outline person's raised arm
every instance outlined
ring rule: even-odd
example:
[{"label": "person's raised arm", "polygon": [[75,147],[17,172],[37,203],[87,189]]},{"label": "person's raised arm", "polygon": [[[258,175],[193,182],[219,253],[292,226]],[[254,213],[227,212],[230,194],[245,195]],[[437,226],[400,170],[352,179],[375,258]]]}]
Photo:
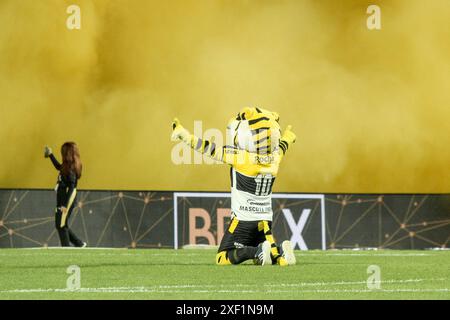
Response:
[{"label": "person's raised arm", "polygon": [[57,160],[55,156],[53,155],[51,147],[45,146],[44,150],[44,154],[45,158],[50,158],[51,161],[54,166],[57,170],[61,170],[61,165]]}]

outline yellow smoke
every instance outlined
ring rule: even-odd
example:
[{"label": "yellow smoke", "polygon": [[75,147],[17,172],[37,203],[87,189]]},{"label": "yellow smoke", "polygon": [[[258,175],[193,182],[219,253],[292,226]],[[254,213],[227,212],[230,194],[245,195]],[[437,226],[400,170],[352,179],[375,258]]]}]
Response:
[{"label": "yellow smoke", "polygon": [[[447,0],[424,1],[420,0],[376,1],[381,8],[382,30],[370,32],[366,26],[366,7],[374,1],[247,1],[189,0],[157,1],[135,0],[41,0],[1,0],[0,7],[0,188],[50,188],[54,182],[56,174],[42,154],[44,144],[50,144],[59,156],[59,147],[65,140],[74,140],[79,144],[85,171],[79,187],[86,189],[223,190],[229,187],[229,175],[225,167],[192,165],[176,166],[171,162],[170,121],[176,115],[187,128],[193,130],[193,120],[203,120],[203,128],[219,128],[224,132],[227,121],[245,105],[258,106],[279,112],[283,128],[291,123],[299,141],[290,149],[281,167],[275,190],[297,192],[450,192],[450,41],[450,7]],[[72,3],[81,7],[81,30],[68,30],[66,9]]]}]

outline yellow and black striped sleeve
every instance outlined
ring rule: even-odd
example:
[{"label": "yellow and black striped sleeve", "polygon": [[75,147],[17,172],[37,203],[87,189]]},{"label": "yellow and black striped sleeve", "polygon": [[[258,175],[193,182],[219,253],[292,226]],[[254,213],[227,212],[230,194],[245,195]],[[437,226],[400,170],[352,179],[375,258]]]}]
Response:
[{"label": "yellow and black striped sleeve", "polygon": [[288,142],[284,140],[280,140],[279,145],[279,146],[283,153],[283,155],[285,155],[289,147],[289,143]]},{"label": "yellow and black striped sleeve", "polygon": [[221,161],[222,155],[222,151],[220,147],[218,149],[215,143],[208,140],[199,138],[194,135],[191,135],[191,141],[190,145],[193,149],[210,157],[216,160]]},{"label": "yellow and black striped sleeve", "polygon": [[199,138],[191,134],[191,139],[190,146],[195,150],[201,153],[205,154],[209,157],[217,161],[227,164],[231,165],[235,165],[242,162],[242,163],[246,161],[248,157],[248,153],[244,150],[239,149],[233,146],[219,146],[212,142],[211,141]]}]

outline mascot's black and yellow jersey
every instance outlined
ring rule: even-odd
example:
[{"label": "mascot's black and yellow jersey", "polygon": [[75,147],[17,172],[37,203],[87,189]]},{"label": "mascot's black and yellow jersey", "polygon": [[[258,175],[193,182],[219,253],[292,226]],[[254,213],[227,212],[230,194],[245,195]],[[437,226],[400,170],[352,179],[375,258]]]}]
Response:
[{"label": "mascot's black and yellow jersey", "polygon": [[229,121],[227,128],[227,143],[223,146],[219,146],[207,140],[196,137],[183,128],[177,119],[174,119],[172,139],[184,141],[194,149],[209,156],[214,159],[231,166],[230,172],[231,186],[231,206],[232,214],[240,221],[251,221],[272,220],[272,205],[271,200],[272,188],[277,175],[280,163],[290,145],[295,142],[295,134],[291,131],[289,125],[282,136],[279,124],[279,118],[277,113],[259,108],[244,108],[237,116]]}]

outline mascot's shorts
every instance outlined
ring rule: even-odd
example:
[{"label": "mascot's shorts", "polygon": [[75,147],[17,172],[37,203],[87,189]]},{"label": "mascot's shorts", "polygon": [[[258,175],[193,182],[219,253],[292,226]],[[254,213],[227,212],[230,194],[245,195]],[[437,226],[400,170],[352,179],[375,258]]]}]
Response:
[{"label": "mascot's shorts", "polygon": [[258,244],[267,240],[272,244],[274,241],[271,231],[271,221],[240,221],[235,218],[233,218],[230,223],[228,228],[224,235],[219,248],[218,252],[239,248],[246,246],[256,247]]}]

